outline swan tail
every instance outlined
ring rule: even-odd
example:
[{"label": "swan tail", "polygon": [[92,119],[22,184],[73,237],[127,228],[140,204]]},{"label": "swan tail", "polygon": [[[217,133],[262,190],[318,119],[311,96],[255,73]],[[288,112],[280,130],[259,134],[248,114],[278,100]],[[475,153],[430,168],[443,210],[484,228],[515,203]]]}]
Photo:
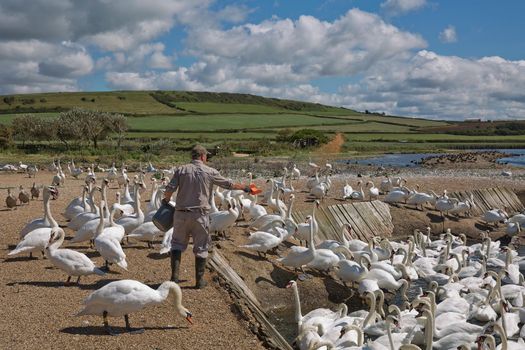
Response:
[{"label": "swan tail", "polygon": [[164,248],[160,249],[159,253],[161,254],[165,254],[169,253],[171,249],[169,248],[171,247],[162,247]]},{"label": "swan tail", "polygon": [[127,271],[128,271],[127,267],[128,267],[127,263],[125,259],[123,259],[116,263],[116,264],[123,269]]},{"label": "swan tail", "polygon": [[19,247],[21,248],[16,248],[12,251],[7,254],[9,256],[15,255],[26,252],[30,251],[34,248],[32,247]]},{"label": "swan tail", "polygon": [[107,273],[102,270],[98,268],[94,268],[93,272],[98,275],[102,276],[107,275],[105,274]]}]

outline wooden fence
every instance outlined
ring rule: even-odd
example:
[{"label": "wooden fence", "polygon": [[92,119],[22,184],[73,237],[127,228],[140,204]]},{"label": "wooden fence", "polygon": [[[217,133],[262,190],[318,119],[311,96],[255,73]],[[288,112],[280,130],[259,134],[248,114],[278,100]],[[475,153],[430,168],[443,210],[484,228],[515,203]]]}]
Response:
[{"label": "wooden fence", "polygon": [[[316,212],[316,219],[319,224],[319,232],[314,239],[317,244],[325,240],[342,240],[341,229],[343,223],[347,223],[352,226],[353,238],[357,238],[368,243],[374,236],[390,236],[393,231],[393,225],[389,207],[386,203],[376,200],[369,202],[361,202],[341,204],[324,207],[322,205]],[[303,222],[306,216],[311,215],[311,211],[295,211],[292,216],[296,222]]]},{"label": "wooden fence", "polygon": [[462,201],[470,198],[471,194],[473,195],[475,206],[471,211],[471,216],[481,216],[487,211],[493,209],[503,209],[506,207],[506,212],[510,215],[523,211],[524,207],[516,194],[511,189],[502,187],[496,187],[498,188],[493,188],[465,191],[461,191],[449,193],[449,198],[456,198]]},{"label": "wooden fence", "polygon": [[[215,270],[228,286],[231,292],[250,310],[251,314],[259,324],[258,335],[266,341],[265,345],[267,348],[287,350],[292,350],[292,348],[272,324],[268,319],[262,307],[256,297],[242,279],[231,267],[221,254],[215,249],[211,255],[209,262],[210,267]],[[239,311],[244,312],[243,307]]]}]

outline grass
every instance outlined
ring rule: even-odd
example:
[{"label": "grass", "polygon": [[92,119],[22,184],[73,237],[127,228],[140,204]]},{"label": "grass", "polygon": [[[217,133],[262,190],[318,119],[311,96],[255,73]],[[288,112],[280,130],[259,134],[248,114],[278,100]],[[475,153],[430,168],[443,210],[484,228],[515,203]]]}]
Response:
[{"label": "grass", "polygon": [[364,134],[347,134],[346,137],[347,141],[352,141],[371,142],[375,141],[392,142],[406,142],[410,143],[419,142],[506,142],[510,143],[514,142],[519,143],[525,143],[525,135],[507,136],[472,136],[443,134],[420,134],[416,133],[408,134],[387,134],[368,133]]},{"label": "grass", "polygon": [[[0,111],[7,111],[16,112],[16,105],[20,108],[48,109],[47,110],[56,108],[69,109],[76,107],[80,107],[88,109],[94,109],[102,111],[123,113],[128,114],[149,114],[174,113],[173,109],[155,100],[149,93],[143,92],[134,92],[86,92],[64,93],[51,93],[20,95],[9,95],[14,97],[15,101],[10,105],[4,102],[3,98],[0,98]],[[24,100],[29,102],[32,98],[35,103],[28,103],[24,104]]]},{"label": "grass", "polygon": [[276,135],[272,130],[268,132],[230,132],[226,133],[218,132],[149,132],[130,132],[126,135],[128,139],[145,139],[149,138],[154,139],[169,139],[192,140],[244,140],[267,139],[274,139]]},{"label": "grass", "polygon": [[[0,114],[0,124],[7,124],[7,125],[11,124],[13,119],[22,114]],[[52,118],[58,116],[58,112],[52,112],[48,113],[25,113],[27,114],[34,115],[43,118]]]},{"label": "grass", "polygon": [[315,129],[320,130],[336,132],[353,133],[366,132],[375,133],[373,132],[406,133],[411,131],[410,126],[394,125],[387,124],[376,122],[354,122],[349,124],[332,126],[325,126],[315,127]]},{"label": "grass", "polygon": [[256,114],[267,113],[267,114],[274,113],[282,113],[286,111],[286,109],[269,106],[250,104],[230,104],[218,103],[202,102],[198,103],[186,102],[177,102],[176,104],[177,108],[181,109],[187,112],[202,113],[206,114],[225,113],[252,113]]},{"label": "grass", "polygon": [[261,128],[272,128],[318,126],[322,125],[343,124],[347,121],[335,119],[315,117],[307,115],[290,114],[278,115],[253,115],[233,114],[231,115],[214,115],[182,116],[178,117],[168,116],[140,117],[129,118],[130,130],[133,131],[184,131],[245,130]]}]

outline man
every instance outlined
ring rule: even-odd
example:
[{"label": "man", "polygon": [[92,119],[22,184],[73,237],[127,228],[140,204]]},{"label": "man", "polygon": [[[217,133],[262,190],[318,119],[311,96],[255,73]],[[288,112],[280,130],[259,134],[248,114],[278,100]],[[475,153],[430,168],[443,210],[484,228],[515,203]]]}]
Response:
[{"label": "man", "polygon": [[163,201],[169,201],[173,193],[178,189],[174,214],[171,257],[171,280],[175,282],[179,281],[179,274],[182,252],[187,248],[190,234],[193,238],[193,252],[195,256],[195,263],[196,289],[203,289],[207,284],[203,277],[204,275],[210,240],[210,236],[208,231],[211,194],[215,184],[225,189],[251,191],[250,187],[235,183],[221,176],[217,170],[206,165],[208,152],[202,145],[195,145],[191,151],[192,160],[189,164],[183,165],[176,169],[173,177],[167,186]]}]

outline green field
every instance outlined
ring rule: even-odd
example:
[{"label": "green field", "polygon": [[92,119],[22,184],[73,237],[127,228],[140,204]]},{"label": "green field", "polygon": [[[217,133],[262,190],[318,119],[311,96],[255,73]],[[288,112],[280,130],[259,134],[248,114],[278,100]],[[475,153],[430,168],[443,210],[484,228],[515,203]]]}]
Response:
[{"label": "green field", "polygon": [[206,103],[184,102],[177,102],[176,104],[177,108],[187,112],[208,114],[229,113],[254,113],[258,114],[265,113],[271,114],[272,113],[283,113],[283,109],[270,106],[259,105],[249,104],[236,104]]},{"label": "green field", "polygon": [[[11,125],[14,118],[26,113],[45,118],[54,118],[61,112],[75,107],[124,114],[127,118],[129,126],[123,146],[130,153],[156,152],[157,156],[166,155],[178,147],[184,149],[195,142],[213,145],[224,145],[226,149],[233,151],[245,151],[257,154],[297,153],[291,146],[273,142],[283,129],[296,130],[306,128],[322,131],[330,138],[337,133],[343,133],[346,140],[341,151],[350,153],[430,151],[457,148],[525,147],[525,135],[499,136],[474,136],[447,134],[448,129],[466,125],[444,121],[419,119],[360,112],[354,110],[298,101],[291,101],[244,94],[178,91],[117,91],[109,92],[52,93],[0,96],[0,124]],[[64,151],[59,141],[17,140],[17,148],[23,143],[32,147],[24,152],[40,152],[45,149],[55,154]],[[88,148],[77,147],[76,152],[83,155],[111,154],[115,145],[115,135],[110,135],[109,139],[101,144],[106,150],[94,151]],[[441,133],[433,133],[434,129],[446,131]],[[155,145],[150,148],[149,140]]]},{"label": "green field", "polygon": [[306,115],[288,114],[284,114],[274,115],[270,114],[248,115],[240,114],[220,115],[213,115],[183,116],[176,117],[172,116],[136,117],[128,119],[131,131],[167,131],[171,130],[190,131],[210,131],[241,130],[263,128],[276,128],[300,126],[314,126],[338,124],[343,124],[347,121],[335,119],[315,117]]}]

